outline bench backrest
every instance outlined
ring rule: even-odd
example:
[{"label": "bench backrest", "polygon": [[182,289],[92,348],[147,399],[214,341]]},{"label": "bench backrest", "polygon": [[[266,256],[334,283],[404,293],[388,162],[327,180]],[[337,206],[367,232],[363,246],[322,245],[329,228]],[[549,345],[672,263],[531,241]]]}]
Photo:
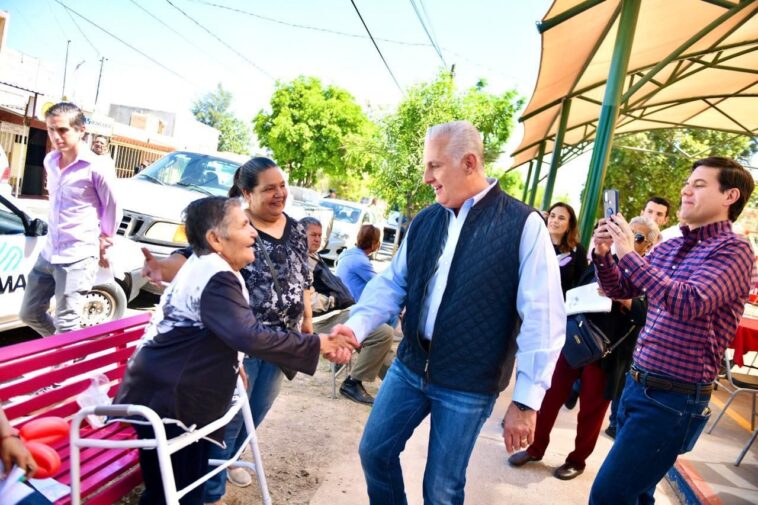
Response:
[{"label": "bench backrest", "polygon": [[[19,428],[32,419],[48,416],[58,416],[69,420],[80,409],[75,398],[90,386],[93,376],[101,373],[109,378],[109,396],[113,397],[119,388],[127,363],[150,318],[149,312],[72,332],[0,348],[0,398],[4,410],[12,425]],[[82,450],[82,497],[91,504],[112,503],[135,487],[142,480],[137,466],[137,450],[92,449]],[[103,428],[84,431],[82,436],[112,439],[134,438],[132,429],[115,423]],[[63,463],[55,479],[69,486],[68,438],[53,445],[60,455]],[[67,497],[55,502],[60,505],[70,503]]]}]

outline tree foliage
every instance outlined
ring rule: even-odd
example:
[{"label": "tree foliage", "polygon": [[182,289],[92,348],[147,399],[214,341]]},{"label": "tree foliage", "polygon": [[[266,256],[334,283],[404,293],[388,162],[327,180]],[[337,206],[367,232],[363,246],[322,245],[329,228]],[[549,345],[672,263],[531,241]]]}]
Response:
[{"label": "tree foliage", "polygon": [[215,92],[209,93],[194,103],[191,110],[196,119],[202,123],[218,129],[220,133],[217,150],[225,152],[231,152],[248,155],[251,136],[250,130],[245,122],[234,116],[230,109],[233,96],[231,92],[224,89],[219,82]]},{"label": "tree foliage", "polygon": [[261,111],[254,119],[254,129],[261,143],[272,151],[277,162],[288,171],[290,180],[299,185],[312,186],[321,175],[334,176],[346,175],[352,167],[346,161],[346,146],[354,142],[354,138],[361,138],[371,134],[373,126],[361,108],[347,91],[334,86],[323,86],[318,78],[301,76],[290,82],[278,83],[270,101],[271,112]]},{"label": "tree foliage", "polygon": [[748,137],[720,131],[697,129],[663,129],[620,136],[614,140],[604,184],[605,188],[615,188],[619,190],[619,204],[621,212],[626,216],[634,216],[639,214],[649,197],[653,195],[662,196],[671,202],[673,208],[677,210],[682,186],[689,174],[694,161],[710,156],[724,156],[743,160],[755,150],[755,146]]},{"label": "tree foliage", "polygon": [[513,127],[513,118],[522,103],[513,90],[500,95],[492,95],[484,91],[487,82],[481,81],[474,87],[462,93],[457,92],[452,75],[442,73],[431,82],[418,85],[410,89],[395,111],[382,119],[377,134],[362,151],[365,160],[373,159],[377,167],[374,176],[374,187],[390,206],[405,209],[406,215],[412,216],[433,201],[433,194],[430,188],[423,183],[423,150],[426,130],[433,125],[454,120],[465,119],[470,121],[482,132],[485,148],[485,162],[492,162],[497,158]]}]

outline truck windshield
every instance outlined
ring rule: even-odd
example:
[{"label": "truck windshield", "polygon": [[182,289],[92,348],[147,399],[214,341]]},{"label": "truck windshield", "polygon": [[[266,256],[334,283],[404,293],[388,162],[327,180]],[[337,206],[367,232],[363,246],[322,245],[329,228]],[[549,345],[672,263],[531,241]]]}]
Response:
[{"label": "truck windshield", "polygon": [[173,152],[163,157],[135,176],[137,178],[142,178],[159,184],[179,186],[205,194],[221,196],[225,196],[232,184],[235,171],[239,168],[239,163],[208,155],[198,153],[180,152]]}]

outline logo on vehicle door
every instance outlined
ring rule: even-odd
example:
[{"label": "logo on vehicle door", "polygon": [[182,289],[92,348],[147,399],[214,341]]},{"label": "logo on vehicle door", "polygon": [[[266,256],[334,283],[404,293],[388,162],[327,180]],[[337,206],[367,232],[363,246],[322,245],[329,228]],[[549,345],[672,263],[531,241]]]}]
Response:
[{"label": "logo on vehicle door", "polygon": [[17,246],[11,246],[8,244],[0,244],[0,272],[13,272],[18,268],[24,255],[22,249]]}]

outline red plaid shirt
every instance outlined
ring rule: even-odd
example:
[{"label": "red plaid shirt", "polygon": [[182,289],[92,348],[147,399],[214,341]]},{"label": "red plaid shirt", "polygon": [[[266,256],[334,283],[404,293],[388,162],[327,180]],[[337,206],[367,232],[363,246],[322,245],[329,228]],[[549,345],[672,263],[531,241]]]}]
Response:
[{"label": "red plaid shirt", "polygon": [[683,226],[683,236],[660,243],[645,260],[634,252],[627,254],[617,264],[609,254],[604,257],[592,255],[600,284],[610,298],[623,299],[646,295],[648,300],[648,312],[646,324],[640,334],[633,360],[646,370],[659,373],[690,383],[706,383],[715,380],[726,348],[735,335],[751,286],[751,276],[754,260],[752,248],[746,240],[734,234],[729,221],[723,221],[692,230]]}]

